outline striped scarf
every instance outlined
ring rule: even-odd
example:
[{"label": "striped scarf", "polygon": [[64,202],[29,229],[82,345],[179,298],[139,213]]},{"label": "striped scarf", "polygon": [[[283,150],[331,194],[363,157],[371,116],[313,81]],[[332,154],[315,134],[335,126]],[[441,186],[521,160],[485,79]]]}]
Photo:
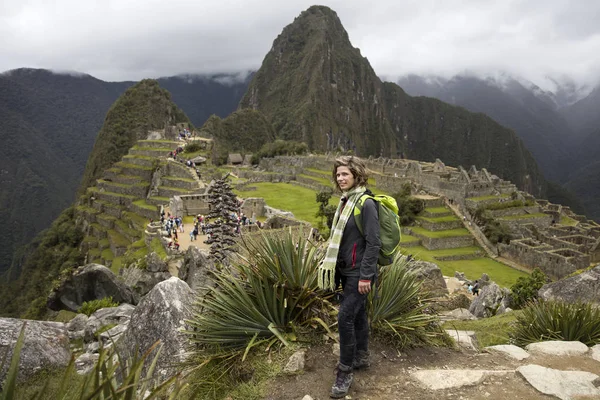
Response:
[{"label": "striped scarf", "polygon": [[358,186],[348,192],[344,193],[338,205],[332,224],[329,243],[323,263],[319,266],[318,277],[318,286],[322,289],[326,289],[335,290],[335,271],[340,245],[345,227],[350,217],[357,202],[366,190],[364,186]]}]

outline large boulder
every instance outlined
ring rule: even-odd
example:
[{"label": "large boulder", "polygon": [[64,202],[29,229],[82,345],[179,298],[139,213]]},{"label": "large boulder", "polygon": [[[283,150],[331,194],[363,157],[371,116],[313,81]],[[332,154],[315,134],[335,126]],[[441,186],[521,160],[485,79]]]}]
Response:
[{"label": "large boulder", "polygon": [[[0,372],[0,383],[4,381],[22,326],[26,322],[24,341],[20,356],[18,380],[23,380],[28,378],[41,369],[46,368],[53,369],[64,368],[69,364],[71,356],[69,348],[69,335],[65,324],[57,322],[27,320],[7,318],[0,318],[0,355],[7,354],[7,360]],[[0,357],[0,365],[2,364]]]},{"label": "large boulder", "polygon": [[416,276],[417,280],[422,282],[422,288],[434,296],[439,297],[447,295],[448,293],[446,282],[440,269],[436,264],[430,262],[413,260],[407,263],[407,271]]},{"label": "large boulder", "polygon": [[474,298],[469,309],[470,312],[475,316],[479,318],[491,317],[499,313],[498,311],[506,308],[505,303],[509,301],[509,291],[504,288],[500,288],[496,283],[492,282],[480,290],[479,295]]},{"label": "large boulder", "polygon": [[208,253],[201,250],[195,246],[190,246],[186,252],[184,257],[184,261],[179,271],[179,278],[186,282],[190,287],[193,290],[203,295],[207,291],[206,288],[215,285],[210,275],[210,271],[214,269],[214,264],[208,257]]},{"label": "large boulder", "polygon": [[141,297],[145,295],[158,283],[170,278],[172,276],[169,271],[168,264],[159,256],[154,252],[152,252],[145,257],[146,268],[131,267],[123,269],[123,281],[129,286]]},{"label": "large boulder", "polygon": [[538,296],[545,300],[559,300],[571,303],[580,302],[586,302],[600,304],[600,265],[592,269],[583,273],[551,283],[542,286],[538,292]]},{"label": "large boulder", "polygon": [[112,297],[113,301],[120,303],[138,304],[138,297],[132,289],[119,280],[117,276],[109,269],[103,265],[95,264],[89,264],[79,268],[56,289],[51,294],[48,299],[47,304],[50,309],[58,311],[64,309],[76,312],[84,302],[108,297]]},{"label": "large boulder", "polygon": [[[178,362],[183,361],[188,339],[183,331],[185,327],[185,320],[192,317],[192,305],[194,301],[194,293],[186,283],[178,278],[172,277],[167,280],[159,283],[142,299],[131,316],[128,327],[118,345],[119,350],[127,357],[132,357],[136,348],[142,354],[158,341],[162,343],[162,349],[158,358],[154,377],[163,378],[175,372]],[[147,360],[146,367],[156,355],[156,349]]]},{"label": "large boulder", "polygon": [[98,341],[98,331],[109,326],[122,325],[128,323],[134,311],[135,307],[129,304],[124,303],[116,307],[109,307],[100,309],[94,312],[87,320],[84,327],[84,338],[86,342]]}]

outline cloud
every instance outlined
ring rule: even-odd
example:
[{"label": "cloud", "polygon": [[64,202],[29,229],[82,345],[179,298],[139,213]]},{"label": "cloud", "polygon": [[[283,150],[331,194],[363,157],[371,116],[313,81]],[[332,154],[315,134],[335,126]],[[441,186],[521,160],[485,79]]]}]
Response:
[{"label": "cloud", "polygon": [[[154,0],[103,1],[43,0],[4,0],[0,5],[0,71],[20,67],[33,67],[84,72],[105,80],[127,80],[192,73],[235,73],[257,69],[277,36],[286,25],[312,4],[303,0],[280,2],[261,0],[236,1],[232,0],[193,2],[174,0],[169,2]],[[324,3],[337,12],[353,43],[369,60],[378,74],[392,79],[410,73],[450,76],[467,70],[477,73],[507,72],[520,75],[539,84],[547,77],[569,76],[581,84],[596,84],[600,78],[600,3],[594,0],[569,1],[565,0],[509,0],[501,1],[467,0],[381,0],[377,1],[337,0]]]}]

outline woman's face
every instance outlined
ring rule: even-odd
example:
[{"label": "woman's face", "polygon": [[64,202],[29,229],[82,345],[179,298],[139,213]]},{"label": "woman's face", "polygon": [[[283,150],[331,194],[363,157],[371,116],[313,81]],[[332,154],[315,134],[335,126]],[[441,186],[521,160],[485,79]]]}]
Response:
[{"label": "woman's face", "polygon": [[336,180],[339,187],[344,192],[349,190],[353,188],[355,184],[355,179],[352,173],[348,167],[344,166],[339,166],[336,171]]}]

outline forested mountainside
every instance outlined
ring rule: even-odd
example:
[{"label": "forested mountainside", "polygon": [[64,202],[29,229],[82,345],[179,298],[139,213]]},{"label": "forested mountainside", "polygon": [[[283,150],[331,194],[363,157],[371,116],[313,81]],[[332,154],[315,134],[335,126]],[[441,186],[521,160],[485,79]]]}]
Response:
[{"label": "forested mountainside", "polygon": [[381,82],[368,62],[351,44],[347,33],[335,12],[325,6],[314,6],[305,11],[276,38],[261,67],[254,76],[239,108],[253,108],[264,114],[272,123],[279,138],[306,142],[311,149],[319,151],[350,150],[361,156],[377,156],[402,157],[430,161],[436,158],[453,165],[486,167],[498,175],[537,195],[543,195],[546,190],[545,181],[532,156],[513,132],[481,114],[473,114],[464,109],[432,99],[410,97],[397,84]]}]

